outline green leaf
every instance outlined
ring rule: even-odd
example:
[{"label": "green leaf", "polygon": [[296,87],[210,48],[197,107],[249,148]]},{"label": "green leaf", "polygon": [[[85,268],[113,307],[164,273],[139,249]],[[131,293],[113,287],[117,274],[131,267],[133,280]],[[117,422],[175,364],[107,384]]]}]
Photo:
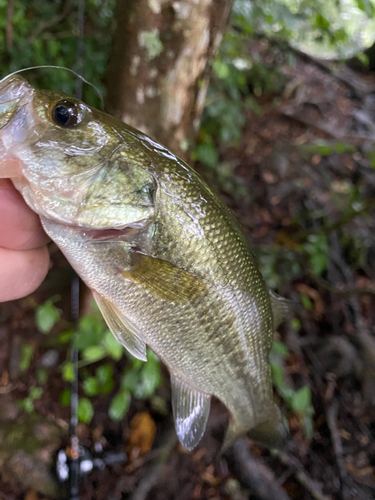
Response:
[{"label": "green leaf", "polygon": [[62,405],[66,407],[70,406],[71,400],[71,389],[65,389],[60,393],[59,398],[59,400]]},{"label": "green leaf", "polygon": [[100,392],[105,395],[111,392],[114,386],[113,369],[112,365],[108,364],[105,364],[98,367],[96,371],[96,376],[99,382],[100,388]]},{"label": "green leaf", "polygon": [[112,365],[108,364],[103,364],[96,369],[96,376],[99,381],[100,384],[105,384],[109,379],[110,381],[113,377],[113,369]]},{"label": "green leaf", "polygon": [[115,421],[120,421],[125,415],[130,405],[131,401],[131,397],[130,393],[126,389],[122,389],[112,400],[108,412],[111,419]]},{"label": "green leaf", "polygon": [[99,392],[99,383],[96,377],[89,377],[83,381],[83,389],[86,395],[89,396],[96,396]]},{"label": "green leaf", "polygon": [[374,16],[375,12],[375,7],[372,1],[370,0],[356,0],[357,7],[364,12],[365,12],[368,18],[372,18]]},{"label": "green leaf", "polygon": [[20,370],[21,372],[25,372],[29,367],[31,363],[33,356],[33,346],[29,344],[22,344],[21,349]]},{"label": "green leaf", "polygon": [[29,398],[24,398],[26,399],[20,400],[19,399],[18,403],[21,408],[28,413],[32,413],[34,409],[34,404],[33,400]]},{"label": "green leaf", "polygon": [[104,321],[99,313],[91,313],[93,314],[88,314],[82,317],[79,323],[78,334],[75,341],[75,345],[79,350],[83,350],[89,347],[99,345],[103,338],[106,328]]},{"label": "green leaf", "polygon": [[29,398],[33,400],[37,400],[38,399],[42,396],[43,392],[43,388],[39,387],[32,386],[29,390]]},{"label": "green leaf", "polygon": [[205,143],[201,143],[196,146],[195,151],[195,157],[201,162],[206,165],[211,167],[215,166],[218,162],[219,157],[218,152],[216,148],[213,144]]},{"label": "green leaf", "polygon": [[303,293],[300,294],[302,304],[307,311],[311,311],[313,309],[313,305],[311,300],[307,294]]},{"label": "green leaf", "polygon": [[94,414],[94,410],[91,401],[87,398],[81,398],[79,399],[78,410],[78,420],[81,422],[85,423],[89,423],[91,420]]},{"label": "green leaf", "polygon": [[291,321],[291,327],[298,332],[301,328],[301,323],[299,319],[297,318],[293,318]]},{"label": "green leaf", "polygon": [[121,382],[121,386],[125,389],[128,389],[131,393],[135,392],[138,385],[140,379],[140,375],[138,370],[134,369],[131,369],[126,371],[123,377]]},{"label": "green leaf", "polygon": [[124,353],[124,349],[122,345],[117,341],[112,333],[108,330],[105,335],[102,342],[109,356],[113,358],[116,362],[117,361],[121,358]]},{"label": "green leaf", "polygon": [[302,388],[295,392],[291,400],[291,406],[293,410],[303,412],[309,409],[311,409],[311,392],[309,387],[307,386],[302,387]]},{"label": "green leaf", "polygon": [[45,334],[49,333],[54,325],[60,320],[61,314],[59,309],[53,305],[51,298],[43,304],[38,307],[36,311],[36,315],[35,319],[36,321],[36,325],[39,331]]},{"label": "green leaf", "polygon": [[72,363],[71,362],[67,362],[63,365],[62,370],[62,377],[64,381],[68,382],[72,382],[74,379],[74,368]]},{"label": "green leaf", "polygon": [[47,382],[48,378],[48,373],[46,369],[45,368],[41,368],[37,370],[37,380],[39,384],[43,385]]},{"label": "green leaf", "polygon": [[278,354],[284,357],[288,355],[289,353],[288,347],[282,342],[280,341],[274,341],[271,352],[275,353],[273,354]]},{"label": "green leaf", "polygon": [[69,330],[60,333],[58,339],[61,344],[67,343],[70,342],[71,339],[74,334],[74,332],[73,330]]},{"label": "green leaf", "polygon": [[161,381],[160,367],[158,363],[152,362],[149,360],[144,366],[141,371],[141,375],[140,382],[137,386],[134,393],[135,397],[142,399],[147,398],[153,395],[157,387],[160,385]]},{"label": "green leaf", "polygon": [[313,274],[316,276],[320,276],[326,270],[328,262],[328,259],[327,254],[321,253],[316,253],[312,255],[310,260],[312,267]]},{"label": "green leaf", "polygon": [[100,345],[94,345],[88,347],[83,350],[82,355],[83,359],[84,359],[90,362],[95,362],[105,357],[106,353],[104,347]]},{"label": "green leaf", "polygon": [[318,235],[310,235],[307,242],[303,246],[305,252],[309,255],[310,259],[310,263],[312,267],[312,271],[314,275],[319,276],[326,270],[328,262],[328,251],[329,245],[327,237],[323,234]]}]

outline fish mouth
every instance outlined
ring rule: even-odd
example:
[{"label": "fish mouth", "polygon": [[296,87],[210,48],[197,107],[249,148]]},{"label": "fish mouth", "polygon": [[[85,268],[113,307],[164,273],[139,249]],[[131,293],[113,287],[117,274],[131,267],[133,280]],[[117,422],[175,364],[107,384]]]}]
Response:
[{"label": "fish mouth", "polygon": [[140,227],[131,225],[133,226],[126,226],[122,228],[118,229],[81,229],[80,232],[82,235],[88,239],[100,242],[103,241],[103,242],[117,240],[123,240],[125,241],[139,233],[140,230],[144,228],[144,226]]},{"label": "fish mouth", "polygon": [[132,242],[136,236],[138,236],[148,230],[152,221],[148,220],[143,220],[128,224],[122,227],[108,228],[101,228],[85,227],[69,224],[65,224],[75,231],[77,231],[83,240],[93,242],[100,243],[113,242],[115,241]]}]

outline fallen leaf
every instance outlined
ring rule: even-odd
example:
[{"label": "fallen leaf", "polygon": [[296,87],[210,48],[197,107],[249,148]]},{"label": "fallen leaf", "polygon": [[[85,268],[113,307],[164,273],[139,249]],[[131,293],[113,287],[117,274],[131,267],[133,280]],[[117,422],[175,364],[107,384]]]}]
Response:
[{"label": "fallen leaf", "polygon": [[130,433],[128,441],[128,445],[131,450],[138,449],[140,454],[144,454],[148,452],[151,448],[155,437],[156,431],[156,425],[149,413],[145,412],[140,412],[135,415],[132,419],[129,426],[130,428]]}]

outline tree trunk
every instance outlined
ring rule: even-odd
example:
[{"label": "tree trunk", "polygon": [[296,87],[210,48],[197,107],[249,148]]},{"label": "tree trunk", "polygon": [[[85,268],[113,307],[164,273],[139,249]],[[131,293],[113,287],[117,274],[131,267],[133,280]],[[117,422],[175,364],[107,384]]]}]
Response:
[{"label": "tree trunk", "polygon": [[179,156],[184,157],[192,146],[198,129],[207,89],[209,77],[208,61],[218,48],[234,0],[118,0],[116,15],[117,24],[107,76],[108,96],[106,110],[128,124],[146,133],[168,147]]}]

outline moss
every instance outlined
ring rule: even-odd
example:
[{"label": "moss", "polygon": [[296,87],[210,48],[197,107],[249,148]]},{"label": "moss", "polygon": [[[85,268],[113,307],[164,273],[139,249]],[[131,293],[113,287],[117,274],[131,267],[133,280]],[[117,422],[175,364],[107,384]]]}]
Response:
[{"label": "moss", "polygon": [[163,49],[163,45],[160,39],[158,30],[156,29],[150,31],[141,31],[138,36],[139,46],[146,48],[147,56],[148,60],[151,60],[160,55]]}]

